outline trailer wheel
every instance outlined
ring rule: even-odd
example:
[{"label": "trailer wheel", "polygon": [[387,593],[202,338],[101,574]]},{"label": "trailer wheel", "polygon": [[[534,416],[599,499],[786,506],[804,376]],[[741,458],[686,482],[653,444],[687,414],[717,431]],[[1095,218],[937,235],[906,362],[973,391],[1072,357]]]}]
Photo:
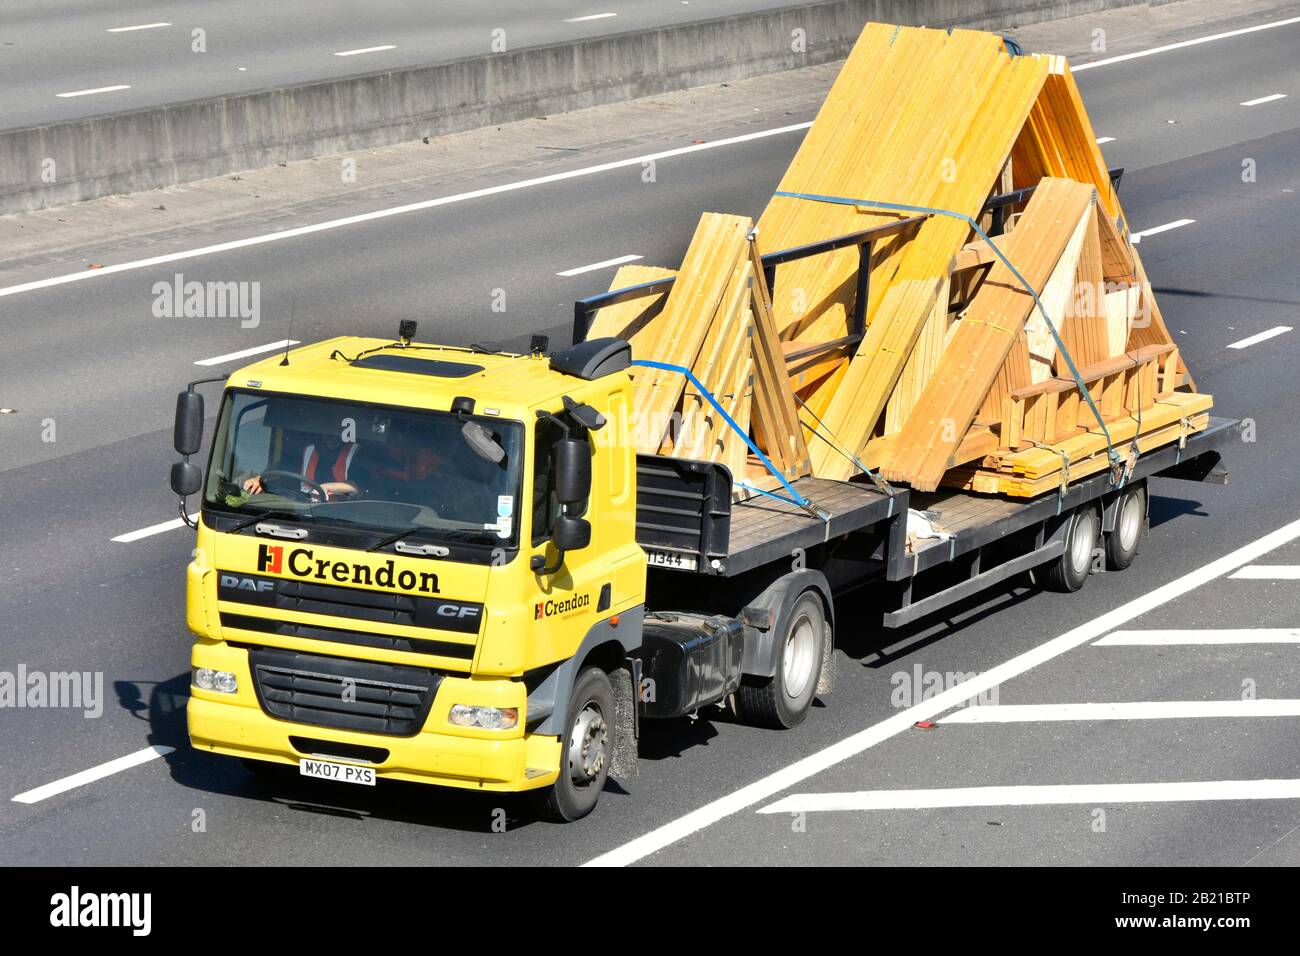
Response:
[{"label": "trailer wheel", "polygon": [[778,622],[776,638],[780,652],[775,675],[771,677],[745,677],[736,693],[736,706],[739,715],[746,723],[779,729],[793,728],[804,720],[811,705],[819,681],[828,629],[821,599],[815,590],[806,590],[797,600],[784,620]]},{"label": "trailer wheel", "polygon": [[1109,570],[1123,570],[1131,565],[1137,554],[1146,530],[1147,510],[1147,496],[1145,486],[1139,485],[1122,492],[1116,509],[1114,529],[1106,535],[1106,562]]},{"label": "trailer wheel", "polygon": [[1064,540],[1065,549],[1061,556],[1049,564],[1035,570],[1035,578],[1044,589],[1061,592],[1074,592],[1081,588],[1089,576],[1094,553],[1100,534],[1100,522],[1096,509],[1091,506],[1082,506],[1074,511],[1069,518]]},{"label": "trailer wheel", "polygon": [[572,690],[560,763],[560,775],[556,782],[545,794],[542,808],[545,816],[556,822],[571,822],[582,818],[594,809],[607,779],[613,754],[615,715],[612,687],[608,675],[598,667],[588,667],[580,673]]}]

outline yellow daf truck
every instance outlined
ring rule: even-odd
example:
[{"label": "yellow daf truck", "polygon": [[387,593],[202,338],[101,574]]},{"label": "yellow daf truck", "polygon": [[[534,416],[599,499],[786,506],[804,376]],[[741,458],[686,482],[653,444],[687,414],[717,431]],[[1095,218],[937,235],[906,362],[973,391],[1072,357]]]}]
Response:
[{"label": "yellow daf truck", "polygon": [[[201,495],[194,557],[187,570],[187,623],[194,636],[188,728],[194,748],[242,759],[253,769],[290,765],[309,778],[361,785],[400,780],[485,791],[536,791],[545,814],[566,822],[590,813],[608,777],[634,774],[640,720],[675,718],[723,705],[747,722],[785,729],[801,723],[816,695],[830,690],[836,593],[869,585],[880,613],[854,628],[898,627],[926,617],[1032,568],[1042,586],[1077,591],[1092,572],[1128,566],[1147,527],[1146,477],[1157,474],[1200,480],[1222,476],[1217,451],[1241,426],[1219,418],[1185,442],[1144,455],[1122,488],[1098,474],[1044,499],[1013,502],[949,491],[926,495],[866,482],[802,478],[735,501],[740,480],[721,465],[634,452],[630,347],[616,338],[583,341],[582,316],[612,300],[609,293],[579,303],[575,346],[549,354],[540,336],[529,354],[416,343],[414,322],[403,322],[397,340],[343,338],[307,345],[238,370],[225,381],[206,468],[189,459],[201,449],[205,415],[198,381],[177,397],[172,483],[188,521],[188,496]],[[917,509],[942,522],[949,536],[908,540],[908,514]],[[614,296],[661,293],[654,282]]]}]

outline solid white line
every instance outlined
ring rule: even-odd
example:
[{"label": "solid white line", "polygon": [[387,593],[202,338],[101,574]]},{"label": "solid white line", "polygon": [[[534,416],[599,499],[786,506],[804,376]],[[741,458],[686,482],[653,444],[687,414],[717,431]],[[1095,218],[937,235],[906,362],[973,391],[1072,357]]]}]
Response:
[{"label": "solid white line", "polygon": [[0,288],[0,297],[114,274],[286,239],[417,211],[435,208],[468,200],[498,195],[532,187],[579,178],[627,167],[809,129],[810,121],[649,154],[479,189],[467,192],[384,209],[150,258],[105,266],[100,269],[82,271]]},{"label": "solid white line", "polygon": [[155,745],[129,755],[112,760],[100,765],[19,794],[12,798],[13,802],[33,804],[53,796],[98,780],[169,754],[174,751],[175,747]]},{"label": "solid white line", "polygon": [[619,257],[559,272],[555,275],[563,277],[569,277],[643,259],[641,255],[625,255]]},{"label": "solid white line", "polygon": [[1300,643],[1300,629],[1279,629],[1256,628],[1250,629],[1137,630],[1118,630],[1094,642],[1092,646],[1169,646],[1275,644]]},{"label": "solid white line", "polygon": [[1108,136],[1104,136],[1096,139],[1096,143],[1099,145],[1103,145],[1114,141],[1117,139],[1114,137]]},{"label": "solid white line", "polygon": [[1103,805],[1119,803],[1139,803],[1287,799],[1300,799],[1300,779],[1240,780],[1155,783],[981,787],[917,790],[874,791],[794,795],[762,808],[757,812],[766,814],[837,811],[1076,804]]},{"label": "solid white line", "polygon": [[106,87],[61,93],[56,94],[57,97],[66,98],[130,89],[130,85],[115,85]]},{"label": "solid white line", "polygon": [[1176,719],[1219,718],[1224,717],[1279,717],[1300,716],[1300,699],[1247,699],[1208,701],[1145,701],[1137,702],[967,706],[941,719],[940,724],[1028,723],[1070,721]]},{"label": "solid white line", "polygon": [[[118,543],[129,543],[158,534],[184,527],[185,523],[179,518],[171,520],[117,536],[109,540]],[[196,513],[189,516],[191,520],[197,520],[198,514]]]},{"label": "solid white line", "polygon": [[1172,222],[1131,234],[1131,239],[1133,243],[1138,243],[1145,237],[1152,236],[1186,226],[1197,222],[1193,219],[1180,219]]},{"label": "solid white line", "polygon": [[336,52],[332,55],[343,57],[395,49],[395,45],[391,44]]},{"label": "solid white line", "polygon": [[281,340],[268,344],[250,348],[240,351],[202,360],[195,361],[194,365],[205,366],[212,366],[235,360],[300,344],[297,340]]},{"label": "solid white line", "polygon": [[1284,326],[1278,326],[1230,344],[1226,347],[1233,349],[1243,349],[1283,334],[1292,331],[1292,327]]},{"label": "solid white line", "polygon": [[562,22],[571,23],[576,23],[603,19],[608,18],[616,17],[617,13],[610,12],[571,18],[567,18]]},{"label": "solid white line", "polygon": [[153,23],[113,28],[108,28],[105,32],[115,33],[130,32],[171,26],[172,24],[168,22],[157,22]]},{"label": "solid white line", "polygon": [[1236,579],[1261,580],[1300,580],[1300,565],[1249,565],[1242,568],[1229,577]]},{"label": "solid white line", "polygon": [[1300,16],[1201,37],[1135,52],[1075,65],[1071,63],[1071,71],[1075,73],[1086,70],[1179,49],[1228,38],[1300,23]]},{"label": "solid white line", "polygon": [[764,800],[913,727],[916,722],[931,719],[975,696],[1092,640],[1300,537],[1300,520],[1292,522],[1232,552],[991,669],[804,758],[772,774],[655,829],[587,862],[587,866],[630,865],[716,822]]},{"label": "solid white line", "polygon": [[1240,105],[1244,107],[1250,107],[1286,98],[1287,94],[1279,93],[1269,95],[1247,101],[1241,102]]}]

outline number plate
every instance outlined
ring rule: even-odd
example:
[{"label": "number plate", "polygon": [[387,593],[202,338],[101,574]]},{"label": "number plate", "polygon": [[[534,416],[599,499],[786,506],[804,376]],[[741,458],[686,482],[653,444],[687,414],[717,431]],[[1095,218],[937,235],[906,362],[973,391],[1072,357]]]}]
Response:
[{"label": "number plate", "polygon": [[311,759],[303,759],[299,765],[300,775],[315,778],[364,785],[374,786],[376,782],[375,769],[368,767]]},{"label": "number plate", "polygon": [[647,550],[648,561],[649,565],[692,571],[697,570],[698,562],[696,556],[677,553]]}]

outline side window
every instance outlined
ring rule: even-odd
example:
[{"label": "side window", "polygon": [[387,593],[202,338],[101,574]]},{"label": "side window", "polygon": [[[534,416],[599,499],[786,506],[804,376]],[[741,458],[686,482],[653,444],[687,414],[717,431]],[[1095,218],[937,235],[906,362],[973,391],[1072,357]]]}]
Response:
[{"label": "side window", "polygon": [[563,435],[562,429],[554,422],[547,419],[542,419],[537,422],[535,434],[534,463],[534,478],[532,498],[533,515],[532,520],[532,543],[535,547],[549,538],[555,519],[560,512],[560,505],[554,493],[553,480],[554,445]]}]

